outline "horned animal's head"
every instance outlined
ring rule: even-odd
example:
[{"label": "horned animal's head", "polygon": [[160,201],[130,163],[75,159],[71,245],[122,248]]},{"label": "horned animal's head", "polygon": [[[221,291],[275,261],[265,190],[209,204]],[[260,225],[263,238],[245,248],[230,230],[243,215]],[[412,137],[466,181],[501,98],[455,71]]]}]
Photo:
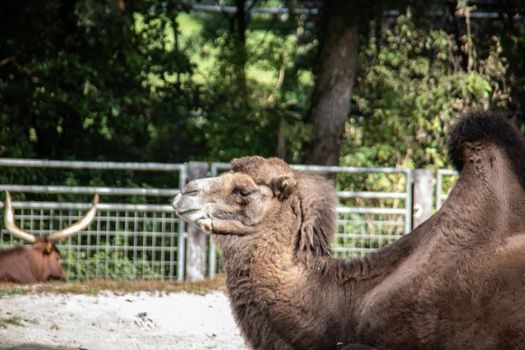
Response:
[{"label": "horned animal's head", "polygon": [[39,261],[39,268],[45,270],[46,274],[52,279],[65,279],[65,273],[61,265],[60,259],[61,259],[60,253],[55,243],[62,240],[79,233],[89,225],[95,217],[99,198],[98,194],[95,194],[91,207],[87,213],[78,221],[72,225],[44,237],[35,235],[19,228],[16,223],[10,192],[6,192],[5,209],[5,228],[14,236],[32,244],[31,249],[35,254],[35,261]]}]

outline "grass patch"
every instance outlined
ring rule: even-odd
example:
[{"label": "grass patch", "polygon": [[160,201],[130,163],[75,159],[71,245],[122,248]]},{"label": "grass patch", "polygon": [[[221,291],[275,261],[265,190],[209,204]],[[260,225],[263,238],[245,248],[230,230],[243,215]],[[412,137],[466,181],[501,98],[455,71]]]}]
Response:
[{"label": "grass patch", "polygon": [[15,295],[46,293],[61,294],[61,293],[72,294],[97,295],[102,292],[110,291],[117,294],[121,294],[133,292],[159,292],[166,293],[185,292],[197,294],[205,294],[212,291],[219,290],[225,290],[225,281],[224,277],[216,278],[193,282],[186,281],[152,280],[95,280],[81,281],[59,282],[58,281],[31,285],[20,285],[9,283],[0,283],[0,298]]},{"label": "grass patch", "polygon": [[13,315],[13,316],[6,317],[4,318],[0,318],[0,328],[6,328],[9,326],[22,326],[22,318],[18,317],[20,316]]},{"label": "grass patch", "polygon": [[[0,288],[0,297],[5,296],[22,295],[27,294],[27,290],[23,288],[11,285],[11,288],[5,288],[7,289]],[[1,282],[0,285],[2,285]]]}]

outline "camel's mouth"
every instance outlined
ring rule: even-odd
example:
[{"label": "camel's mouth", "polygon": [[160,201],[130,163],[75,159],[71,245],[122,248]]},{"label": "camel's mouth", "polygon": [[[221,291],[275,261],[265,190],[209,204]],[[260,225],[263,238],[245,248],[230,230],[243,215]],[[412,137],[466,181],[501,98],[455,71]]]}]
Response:
[{"label": "camel's mouth", "polygon": [[192,213],[199,211],[201,209],[177,209],[176,207],[175,212],[178,216],[187,216]]}]

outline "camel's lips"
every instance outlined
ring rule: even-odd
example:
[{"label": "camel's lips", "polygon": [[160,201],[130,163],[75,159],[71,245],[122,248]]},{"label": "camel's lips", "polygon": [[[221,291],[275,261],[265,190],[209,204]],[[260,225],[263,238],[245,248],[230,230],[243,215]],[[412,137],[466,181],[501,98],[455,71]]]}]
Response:
[{"label": "camel's lips", "polygon": [[193,209],[189,208],[191,209],[181,209],[177,210],[176,208],[176,214],[179,216],[188,216],[188,214],[199,211],[199,209]]},{"label": "camel's lips", "polygon": [[175,210],[176,215],[183,217],[187,217],[189,213],[190,214],[198,211],[202,209],[201,208],[189,207],[183,207],[182,204],[182,200],[181,200],[183,195],[179,192],[174,198],[171,203],[172,206]]}]

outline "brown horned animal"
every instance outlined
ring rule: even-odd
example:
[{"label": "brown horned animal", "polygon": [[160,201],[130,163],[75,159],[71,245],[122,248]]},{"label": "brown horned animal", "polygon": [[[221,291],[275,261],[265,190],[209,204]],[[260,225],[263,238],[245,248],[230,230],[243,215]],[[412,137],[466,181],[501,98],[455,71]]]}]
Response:
[{"label": "brown horned animal", "polygon": [[178,215],[212,233],[223,253],[228,292],[235,318],[246,340],[253,349],[275,350],[296,349],[525,349],[525,140],[518,130],[503,117],[490,113],[477,112],[462,118],[452,131],[448,147],[450,159],[460,172],[459,178],[442,208],[410,234],[368,256],[350,261],[336,259],[330,256],[330,245],[336,229],[335,198],[334,187],[320,176],[292,169],[284,162],[275,158],[247,157],[231,160],[232,171],[217,177],[189,182],[173,202]]},{"label": "brown horned animal", "polygon": [[60,253],[56,246],[56,242],[78,233],[89,225],[96,215],[96,209],[99,199],[98,193],[95,195],[90,210],[79,221],[68,227],[44,237],[39,237],[20,229],[15,222],[10,193],[6,192],[5,211],[5,228],[15,236],[32,244],[31,245],[21,246],[0,250],[0,282],[33,283],[44,282],[53,279],[65,279],[65,273],[60,262]]}]

